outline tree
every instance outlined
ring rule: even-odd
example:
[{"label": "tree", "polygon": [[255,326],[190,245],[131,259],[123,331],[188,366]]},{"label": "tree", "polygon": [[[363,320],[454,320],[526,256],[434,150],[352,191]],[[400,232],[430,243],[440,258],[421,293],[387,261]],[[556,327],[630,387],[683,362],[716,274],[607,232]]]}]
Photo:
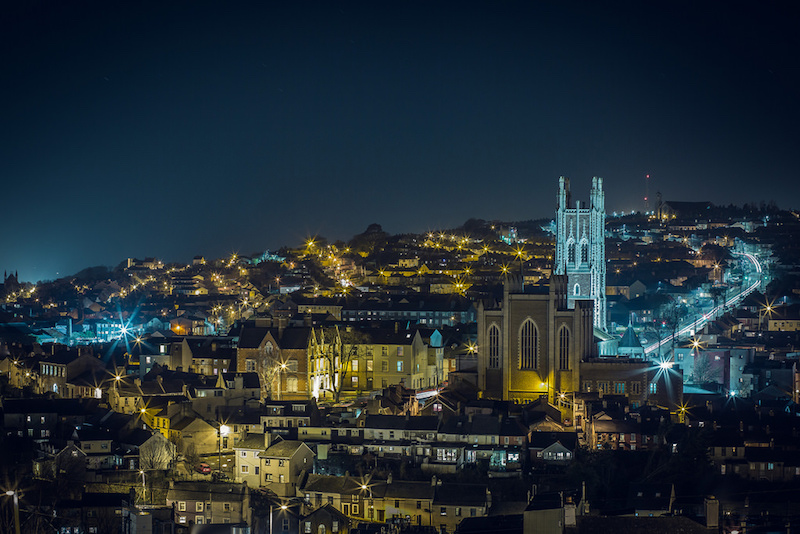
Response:
[{"label": "tree", "polygon": [[161,434],[157,432],[152,437],[142,444],[139,450],[139,465],[142,470],[162,470],[170,468],[176,455],[176,446]]},{"label": "tree", "polygon": [[334,397],[335,402],[339,402],[344,385],[351,370],[351,362],[357,357],[359,350],[369,338],[359,331],[349,327],[343,331],[337,326],[330,328],[321,328],[314,336],[314,345],[315,357],[322,367],[317,373],[317,379],[320,383],[320,389],[331,391]]}]

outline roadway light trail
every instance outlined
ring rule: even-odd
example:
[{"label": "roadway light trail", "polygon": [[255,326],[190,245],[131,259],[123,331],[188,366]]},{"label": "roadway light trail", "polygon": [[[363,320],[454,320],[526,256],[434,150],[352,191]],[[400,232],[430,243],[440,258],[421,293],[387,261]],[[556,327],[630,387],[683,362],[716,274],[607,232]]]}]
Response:
[{"label": "roadway light trail", "polygon": [[[673,336],[672,334],[657,342],[645,347],[645,353],[650,354],[660,349],[664,345],[687,334],[693,333],[700,329],[710,320],[716,317],[719,312],[729,306],[735,305],[762,285],[762,281],[760,277],[757,281],[744,288],[735,295],[727,299],[724,303],[713,308],[691,323],[681,328]],[[733,254],[738,254],[747,258],[753,265],[757,274],[763,273],[763,268],[754,254],[733,252]]]}]

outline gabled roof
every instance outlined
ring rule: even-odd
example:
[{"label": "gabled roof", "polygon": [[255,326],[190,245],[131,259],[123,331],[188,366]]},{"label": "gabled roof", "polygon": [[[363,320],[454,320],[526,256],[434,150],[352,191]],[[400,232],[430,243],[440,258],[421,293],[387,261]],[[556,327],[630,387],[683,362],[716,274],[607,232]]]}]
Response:
[{"label": "gabled roof", "polygon": [[265,439],[264,434],[247,433],[244,437],[236,441],[234,445],[234,449],[262,450],[265,446]]},{"label": "gabled roof", "polygon": [[529,439],[529,447],[536,449],[543,449],[548,447],[555,443],[559,443],[566,448],[573,451],[577,448],[578,442],[578,436],[576,432],[531,432]]},{"label": "gabled roof", "polygon": [[294,456],[299,449],[303,447],[308,448],[308,447],[304,442],[295,440],[283,440],[273,444],[268,448],[259,454],[259,458],[290,458]]},{"label": "gabled roof", "polygon": [[428,431],[435,432],[439,426],[439,420],[438,416],[417,416],[411,417],[388,415],[366,415],[363,427],[373,429],[405,430],[412,431]]},{"label": "gabled roof", "polygon": [[243,349],[257,349],[268,334],[273,333],[273,337],[277,334],[277,330],[269,327],[260,327],[245,325],[242,328],[239,334],[238,348]]}]

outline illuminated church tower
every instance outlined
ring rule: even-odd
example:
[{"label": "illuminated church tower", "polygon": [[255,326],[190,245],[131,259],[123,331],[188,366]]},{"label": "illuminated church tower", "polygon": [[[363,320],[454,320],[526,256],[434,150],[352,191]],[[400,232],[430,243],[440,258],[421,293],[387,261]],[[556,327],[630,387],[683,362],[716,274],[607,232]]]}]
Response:
[{"label": "illuminated church tower", "polygon": [[574,308],[576,299],[592,299],[594,303],[594,327],[606,331],[606,266],[604,232],[605,214],[602,178],[593,177],[589,207],[581,207],[580,201],[576,201],[574,209],[569,207],[571,202],[569,182],[567,178],[559,177],[558,204],[556,218],[556,239],[555,274],[568,276],[568,308]]}]

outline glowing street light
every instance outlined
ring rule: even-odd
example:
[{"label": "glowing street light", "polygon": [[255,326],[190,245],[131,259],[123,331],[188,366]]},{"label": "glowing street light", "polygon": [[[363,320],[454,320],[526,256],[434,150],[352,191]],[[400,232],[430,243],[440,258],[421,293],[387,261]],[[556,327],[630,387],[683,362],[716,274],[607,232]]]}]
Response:
[{"label": "glowing street light", "polygon": [[5,496],[6,495],[13,498],[14,513],[15,533],[20,534],[19,506],[19,497],[18,493],[14,490],[9,490],[5,492]]}]

